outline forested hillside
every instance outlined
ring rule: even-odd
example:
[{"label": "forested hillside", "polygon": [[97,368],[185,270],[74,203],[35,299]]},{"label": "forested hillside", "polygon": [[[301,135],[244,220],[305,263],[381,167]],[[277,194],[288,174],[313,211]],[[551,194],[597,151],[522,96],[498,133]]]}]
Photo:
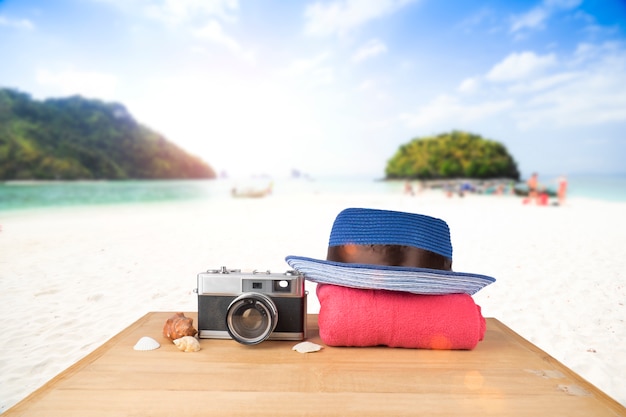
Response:
[{"label": "forested hillside", "polygon": [[33,100],[29,95],[12,89],[0,89],[0,180],[51,179],[71,180],[76,179],[158,179],[215,178],[215,172],[210,166],[199,158],[189,154],[157,133],[136,122],[123,105],[87,99],[78,96],[40,101]]},{"label": "forested hillside", "polygon": [[503,144],[493,140],[486,139],[478,135],[460,131],[454,131],[450,133],[443,133],[436,136],[417,138],[401,146],[393,157],[388,161],[386,169],[386,178],[391,179],[436,179],[469,178],[485,179],[492,178],[507,178],[518,180],[520,175],[515,161]]}]

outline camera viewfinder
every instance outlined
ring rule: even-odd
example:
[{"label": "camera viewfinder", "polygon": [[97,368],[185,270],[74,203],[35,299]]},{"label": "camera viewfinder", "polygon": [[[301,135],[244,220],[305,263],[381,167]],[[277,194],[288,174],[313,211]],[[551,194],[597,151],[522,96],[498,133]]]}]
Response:
[{"label": "camera viewfinder", "polygon": [[274,280],[273,283],[273,291],[276,292],[281,292],[290,293],[291,291],[291,281],[287,280]]}]

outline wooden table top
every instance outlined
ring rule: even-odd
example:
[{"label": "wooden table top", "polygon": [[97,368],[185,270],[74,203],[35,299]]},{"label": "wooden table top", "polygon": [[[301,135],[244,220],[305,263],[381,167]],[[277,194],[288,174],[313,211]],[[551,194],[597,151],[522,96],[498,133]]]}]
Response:
[{"label": "wooden table top", "polygon": [[[625,408],[563,365],[495,319],[488,318],[486,337],[473,351],[442,351],[386,348],[349,348],[325,347],[321,352],[302,354],[291,350],[296,341],[266,341],[254,346],[244,346],[232,340],[202,339],[200,352],[181,352],[160,333],[171,312],[152,312],[143,317],[6,412],[5,416],[179,416],[289,416],[300,415],[323,416],[401,416],[410,415],[447,416],[595,416],[626,416]],[[161,348],[151,351],[134,351],[133,346],[143,336],[149,336],[161,342]],[[318,335],[316,315],[308,315],[309,340],[323,345]],[[190,317],[197,323],[197,313],[185,313]]]}]

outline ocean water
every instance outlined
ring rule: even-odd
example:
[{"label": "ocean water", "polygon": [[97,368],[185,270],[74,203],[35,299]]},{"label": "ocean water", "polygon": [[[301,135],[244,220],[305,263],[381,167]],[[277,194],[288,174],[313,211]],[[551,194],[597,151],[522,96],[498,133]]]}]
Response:
[{"label": "ocean water", "polygon": [[[248,188],[264,188],[271,184],[275,195],[292,195],[296,198],[299,193],[323,193],[358,194],[369,193],[378,194],[401,193],[403,188],[403,183],[382,181],[369,178],[329,178],[316,180],[300,179],[284,179],[280,180],[260,179],[245,181],[225,180],[152,180],[108,181],[46,182],[10,182],[0,183],[0,211],[34,209],[38,208],[112,204],[124,204],[207,199],[230,198],[230,192],[233,187]],[[568,195],[572,197],[581,197],[601,200],[626,202],[626,175],[581,175],[569,177]],[[547,177],[539,181],[545,185],[555,187],[557,177]]]},{"label": "ocean water", "polygon": [[582,197],[601,200],[626,202],[626,174],[621,175],[581,175],[568,178],[570,191],[569,192],[570,196]]}]

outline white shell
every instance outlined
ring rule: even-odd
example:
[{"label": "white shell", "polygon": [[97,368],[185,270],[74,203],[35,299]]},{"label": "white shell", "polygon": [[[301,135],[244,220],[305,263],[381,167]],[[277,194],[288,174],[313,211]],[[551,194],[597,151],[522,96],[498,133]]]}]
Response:
[{"label": "white shell", "polygon": [[135,350],[142,351],[148,351],[158,349],[160,346],[159,342],[158,342],[154,339],[150,337],[143,337],[139,339],[139,341],[134,345],[133,349]]},{"label": "white shell", "polygon": [[201,349],[199,342],[195,337],[191,336],[186,336],[173,340],[173,342],[181,351],[186,352],[195,352]]},{"label": "white shell", "polygon": [[301,353],[307,353],[316,352],[322,349],[324,347],[323,346],[310,342],[306,341],[297,344],[291,349]]}]

